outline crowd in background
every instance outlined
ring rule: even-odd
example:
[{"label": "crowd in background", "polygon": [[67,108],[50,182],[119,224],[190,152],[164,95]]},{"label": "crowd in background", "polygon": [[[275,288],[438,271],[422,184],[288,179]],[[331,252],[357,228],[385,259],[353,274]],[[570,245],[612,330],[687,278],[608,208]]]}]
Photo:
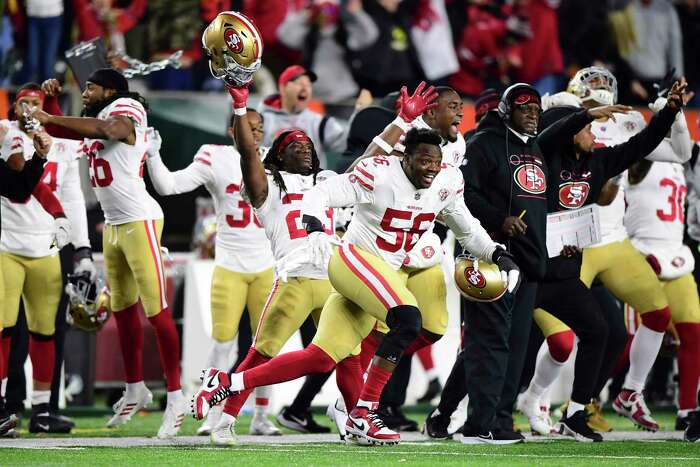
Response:
[{"label": "crowd in background", "polygon": [[676,76],[685,75],[690,83],[700,83],[700,50],[691,43],[700,31],[700,0],[251,0],[5,0],[0,2],[3,13],[0,36],[0,84],[38,82],[64,71],[63,53],[79,42],[102,36],[110,49],[147,62],[162,59],[177,50],[184,50],[181,69],[168,69],[148,75],[149,89],[188,90],[209,90],[222,85],[211,78],[201,47],[201,32],[220,10],[240,10],[254,20],[261,32],[265,46],[264,65],[276,76],[290,63],[300,63],[313,70],[319,77],[314,89],[316,98],[328,103],[342,103],[354,98],[363,87],[379,97],[405,84],[411,89],[421,80],[450,85],[466,97],[474,97],[487,88],[501,89],[517,81],[533,83],[542,94],[561,91],[577,69],[594,64],[605,64],[620,80],[620,102],[644,105],[655,95],[652,86],[674,67]]}]

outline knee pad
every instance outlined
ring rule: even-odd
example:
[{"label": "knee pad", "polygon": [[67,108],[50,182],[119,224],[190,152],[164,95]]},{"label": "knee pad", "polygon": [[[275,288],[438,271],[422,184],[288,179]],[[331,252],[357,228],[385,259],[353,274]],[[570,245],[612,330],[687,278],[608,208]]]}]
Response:
[{"label": "knee pad", "polygon": [[652,330],[658,332],[665,332],[671,319],[671,312],[669,306],[661,309],[641,314],[641,320],[643,325]]},{"label": "knee pad", "polygon": [[550,335],[546,340],[548,345],[549,352],[552,358],[559,363],[563,363],[567,361],[573,349],[574,341],[574,334],[572,330],[567,330]]},{"label": "knee pad", "polygon": [[410,305],[401,305],[388,310],[387,315],[386,323],[390,329],[377,350],[376,355],[385,359],[393,363],[398,363],[405,350],[419,335],[422,325],[422,320],[420,312],[417,307]]}]

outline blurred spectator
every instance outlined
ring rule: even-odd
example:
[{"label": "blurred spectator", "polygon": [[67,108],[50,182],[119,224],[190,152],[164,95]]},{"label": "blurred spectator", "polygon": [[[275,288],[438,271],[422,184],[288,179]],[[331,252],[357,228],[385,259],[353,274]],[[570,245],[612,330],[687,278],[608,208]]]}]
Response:
[{"label": "blurred spectator", "polygon": [[[410,32],[422,68],[427,79],[436,84],[447,84],[447,78],[458,70],[459,66],[452,38],[452,33],[445,6],[445,0],[420,0],[414,14]],[[435,44],[440,44],[440,47],[435,47]]]},{"label": "blurred spectator", "polygon": [[42,82],[54,76],[54,68],[63,26],[63,13],[64,9],[63,0],[26,0],[26,22],[27,46],[22,74],[21,82],[34,81]]},{"label": "blurred spectator", "polygon": [[682,44],[684,59],[685,75],[690,87],[696,94],[690,104],[694,106],[700,105],[700,50],[695,43],[695,39],[700,37],[700,0],[678,0],[676,6],[681,27],[682,39]]},{"label": "blurred spectator", "polygon": [[336,103],[356,96],[359,90],[346,59],[346,50],[357,52],[370,46],[377,40],[379,32],[372,19],[362,10],[362,0],[348,0],[342,7],[340,0],[315,0],[309,5],[300,9],[290,11],[278,30],[279,41],[288,47],[303,52],[305,65],[317,75],[318,81],[314,88],[314,92],[318,98],[328,103]]},{"label": "blurred spectator", "polygon": [[589,0],[585,3],[578,0],[562,0],[558,10],[559,30],[559,42],[562,50],[565,66],[570,67],[568,75],[573,76],[577,70],[591,65],[597,61],[601,61],[605,56],[606,49],[608,48],[609,32],[606,0]]},{"label": "blurred spectator", "polygon": [[307,0],[243,0],[243,13],[253,20],[261,33],[264,45],[263,64],[277,76],[291,63],[298,63],[301,59],[301,55],[298,50],[290,49],[278,40],[278,29],[286,17],[289,8],[300,10]]},{"label": "blurred spectator", "polygon": [[5,14],[4,9],[0,9],[2,16],[0,19],[0,86],[7,86],[9,83],[9,76],[11,72],[10,67],[10,54],[14,47],[13,28],[9,15]]},{"label": "blurred spectator", "polygon": [[332,117],[321,115],[308,109],[309,102],[313,96],[312,82],[316,80],[316,74],[299,65],[292,65],[283,71],[278,80],[279,94],[275,94],[266,98],[261,107],[260,112],[264,118],[264,135],[263,146],[270,146],[272,142],[280,132],[286,129],[297,128],[306,132],[313,142],[322,168],[333,168],[328,166],[327,151],[333,151],[339,153],[345,149],[346,141],[346,130],[341,123]]},{"label": "blurred spectator", "polygon": [[112,0],[72,0],[79,30],[79,41],[86,41],[98,37],[104,37],[110,49],[119,52],[125,52],[124,33],[136,25],[144,14],[147,4],[147,0],[132,0],[123,7],[121,3],[115,7]]}]

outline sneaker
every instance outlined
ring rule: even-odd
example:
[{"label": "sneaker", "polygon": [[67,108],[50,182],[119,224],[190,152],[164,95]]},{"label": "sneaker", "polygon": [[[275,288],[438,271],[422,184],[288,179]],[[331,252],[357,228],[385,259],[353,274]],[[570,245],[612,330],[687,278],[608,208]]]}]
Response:
[{"label": "sneaker", "polygon": [[6,437],[10,432],[14,430],[17,425],[18,419],[16,415],[4,412],[0,414],[0,437]]},{"label": "sneaker", "polygon": [[67,422],[63,419],[51,414],[47,411],[42,413],[36,413],[31,416],[28,429],[30,433],[69,433],[73,427],[73,424]]},{"label": "sneaker", "polygon": [[612,404],[613,409],[620,415],[628,418],[638,427],[645,430],[654,432],[659,430],[659,424],[652,418],[649,410],[645,403],[643,394],[639,392],[634,392],[629,390],[623,389]]},{"label": "sneaker", "polygon": [[590,428],[595,431],[600,432],[610,432],[613,430],[612,427],[604,417],[603,414],[602,408],[597,400],[594,399],[591,403],[585,406],[587,418],[587,423]]},{"label": "sneaker", "polygon": [[251,421],[249,432],[250,435],[263,436],[281,436],[282,432],[268,419],[266,414],[262,412],[256,412]]},{"label": "sneaker", "polygon": [[448,431],[448,427],[450,423],[450,417],[443,414],[436,408],[428,416],[423,427],[422,432],[426,437],[438,440],[452,438],[452,436]]},{"label": "sneaker", "polygon": [[303,433],[330,433],[330,428],[317,424],[309,410],[301,414],[293,412],[288,407],[284,407],[276,418],[279,424],[289,429]]},{"label": "sneaker", "polygon": [[430,403],[434,398],[440,394],[442,390],[442,386],[438,378],[434,378],[429,381],[427,389],[424,395],[416,400],[419,403]]},{"label": "sneaker", "polygon": [[418,423],[413,420],[407,418],[399,406],[381,406],[377,411],[379,416],[385,424],[386,426],[395,431],[404,432],[418,432],[419,430]]},{"label": "sneaker", "polygon": [[228,373],[214,368],[208,368],[202,371],[200,378],[202,382],[199,389],[192,397],[192,411],[194,418],[200,420],[204,418],[212,407],[218,404],[231,394],[230,387],[230,379]]},{"label": "sneaker", "polygon": [[133,415],[151,403],[153,397],[151,392],[144,386],[139,389],[131,392],[124,391],[122,396],[113,406],[114,415],[107,423],[107,427],[112,428],[125,424],[130,420]]},{"label": "sneaker", "polygon": [[15,439],[19,437],[19,434],[15,428],[14,428],[1,435],[0,433],[0,438]]},{"label": "sneaker", "polygon": [[462,444],[472,445],[483,444],[503,445],[514,444],[524,442],[524,437],[519,433],[513,431],[501,430],[490,431],[479,433],[470,429],[466,424],[465,426],[460,440]]},{"label": "sneaker", "polygon": [[684,433],[684,440],[690,442],[696,443],[700,442],[700,411],[694,411],[689,413],[688,417],[689,421],[688,425]]},{"label": "sneaker", "polygon": [[326,412],[327,416],[333,421],[336,427],[341,441],[345,441],[346,435],[346,427],[348,416],[343,400],[339,397],[334,403],[329,405]]},{"label": "sneaker", "polygon": [[227,446],[236,445],[238,442],[237,436],[235,430],[236,419],[228,414],[227,416],[222,416],[217,426],[212,429],[210,435],[210,442],[215,445],[222,446]]},{"label": "sneaker", "polygon": [[209,436],[214,427],[216,427],[220,419],[223,412],[223,404],[218,404],[211,408],[208,413],[206,419],[202,424],[197,430],[197,435],[202,436]]},{"label": "sneaker", "polygon": [[400,435],[386,426],[377,413],[377,408],[378,404],[374,403],[372,408],[357,406],[350,412],[346,426],[346,430],[349,437],[358,444],[365,445],[391,445],[400,443]]},{"label": "sneaker", "polygon": [[175,437],[179,431],[183,423],[187,408],[186,400],[184,396],[177,401],[167,404],[166,409],[163,415],[162,422],[157,434],[157,438],[162,439],[167,439]]},{"label": "sneaker", "polygon": [[564,416],[559,423],[560,434],[567,436],[572,436],[576,441],[583,442],[602,442],[603,440],[602,436],[598,433],[594,432],[589,426],[587,422],[587,414],[585,409],[576,411],[571,417]]},{"label": "sneaker", "polygon": [[548,436],[552,433],[553,429],[552,423],[549,414],[548,408],[544,408],[540,406],[538,398],[532,396],[526,391],[522,396],[518,398],[516,408],[527,417],[533,434],[538,434],[544,436]]}]

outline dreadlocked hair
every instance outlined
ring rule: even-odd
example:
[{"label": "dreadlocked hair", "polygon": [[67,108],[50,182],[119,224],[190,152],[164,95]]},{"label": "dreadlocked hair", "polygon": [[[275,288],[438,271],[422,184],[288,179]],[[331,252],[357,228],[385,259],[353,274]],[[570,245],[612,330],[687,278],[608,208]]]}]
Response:
[{"label": "dreadlocked hair", "polygon": [[[287,135],[294,130],[287,130],[282,132],[275,138],[263,164],[266,170],[268,170],[272,175],[274,183],[280,188],[281,192],[287,193],[287,189],[280,171],[286,170],[284,169],[282,160],[278,157],[281,143]],[[315,186],[316,180],[316,176],[320,170],[320,162],[315,147],[312,142],[312,167],[310,172],[302,175],[313,175],[314,179],[313,180]]]},{"label": "dreadlocked hair", "polygon": [[137,92],[125,91],[117,91],[116,93],[93,107],[83,109],[82,116],[97,117],[100,111],[102,110],[118,99],[123,98],[128,98],[136,100],[143,106],[145,111],[149,111],[149,106],[145,98]]}]

